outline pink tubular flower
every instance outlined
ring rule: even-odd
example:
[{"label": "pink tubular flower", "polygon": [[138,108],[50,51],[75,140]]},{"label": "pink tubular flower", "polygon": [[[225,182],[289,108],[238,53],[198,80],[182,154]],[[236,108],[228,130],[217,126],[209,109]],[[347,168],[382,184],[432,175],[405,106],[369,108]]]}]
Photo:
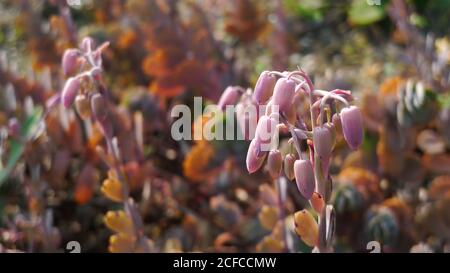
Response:
[{"label": "pink tubular flower", "polygon": [[294,164],[294,172],[297,186],[300,192],[305,198],[309,200],[312,196],[315,188],[315,183],[313,165],[312,167],[311,161],[307,160],[305,160],[299,159],[301,160],[296,160]]},{"label": "pink tubular flower", "polygon": [[296,85],[294,81],[286,79],[287,78],[280,78],[276,83],[274,88],[273,99],[273,104],[279,106],[279,110],[280,112],[284,112],[288,111],[290,106],[291,106],[295,93],[295,91]]},{"label": "pink tubular flower", "polygon": [[263,104],[267,102],[272,95],[273,91],[276,81],[276,77],[269,74],[269,71],[263,71],[257,81],[255,87],[253,95],[253,97],[258,104]]},{"label": "pink tubular flower", "polygon": [[63,71],[66,76],[72,74],[76,71],[77,67],[78,57],[79,57],[79,53],[77,49],[66,49],[64,53],[62,59],[62,65]]},{"label": "pink tubular flower", "polygon": [[80,47],[84,52],[88,52],[89,50],[93,51],[95,46],[95,44],[94,40],[90,37],[85,37],[81,42]]},{"label": "pink tubular flower", "polygon": [[64,107],[68,108],[72,105],[79,90],[80,86],[80,79],[77,77],[70,77],[66,82],[62,91],[62,102],[64,106]]},{"label": "pink tubular flower", "polygon": [[221,96],[218,103],[218,107],[223,111],[224,111],[227,105],[235,105],[237,102],[240,96],[238,88],[237,88],[233,86],[228,86],[230,87],[227,87]]},{"label": "pink tubular flower", "polygon": [[336,143],[336,138],[337,134],[336,132],[336,128],[335,124],[331,122],[328,122],[324,124],[324,127],[328,129],[330,133],[331,137],[332,149],[333,149]]},{"label": "pink tubular flower", "polygon": [[264,116],[262,116],[258,122],[256,129],[255,136],[258,140],[260,144],[265,145],[261,148],[265,148],[262,150],[269,151],[268,146],[271,142],[276,132],[277,121],[272,117]]},{"label": "pink tubular flower", "polygon": [[358,148],[361,145],[363,137],[363,126],[362,115],[358,107],[354,106],[349,107],[345,108],[340,112],[342,131],[345,139],[350,148],[354,150]]},{"label": "pink tubular flower", "polygon": [[282,156],[279,150],[273,150],[269,152],[268,156],[267,165],[269,173],[273,179],[280,177],[283,164],[283,161]]},{"label": "pink tubular flower", "polygon": [[289,154],[287,154],[284,160],[284,171],[287,178],[292,181],[295,177],[294,170],[295,157],[293,155]]},{"label": "pink tubular flower", "polygon": [[313,141],[316,153],[318,154],[320,158],[325,159],[330,157],[332,149],[333,144],[332,137],[330,130],[324,126],[318,126],[313,129]]},{"label": "pink tubular flower", "polygon": [[246,163],[247,169],[250,174],[256,172],[262,165],[264,161],[266,154],[266,153],[261,152],[259,142],[256,138],[251,141],[247,152]]},{"label": "pink tubular flower", "polygon": [[245,140],[250,140],[254,138],[256,129],[258,122],[258,116],[259,116],[257,107],[255,107],[253,103],[243,103],[239,102],[236,106],[236,118],[240,129],[243,136]]},{"label": "pink tubular flower", "polygon": [[107,111],[106,104],[104,97],[101,94],[97,93],[93,95],[91,99],[91,110],[94,116],[97,120],[101,121],[105,119],[107,115]]}]

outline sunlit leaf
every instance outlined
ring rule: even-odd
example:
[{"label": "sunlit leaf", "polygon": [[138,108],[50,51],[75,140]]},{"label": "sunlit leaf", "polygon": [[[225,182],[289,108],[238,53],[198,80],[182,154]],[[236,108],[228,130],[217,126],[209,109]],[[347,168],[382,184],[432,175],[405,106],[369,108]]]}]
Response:
[{"label": "sunlit leaf", "polygon": [[369,5],[366,1],[360,0],[354,0],[352,3],[348,12],[349,19],[352,24],[359,25],[368,25],[376,22],[380,20],[385,16],[385,12],[384,8],[380,5]]}]

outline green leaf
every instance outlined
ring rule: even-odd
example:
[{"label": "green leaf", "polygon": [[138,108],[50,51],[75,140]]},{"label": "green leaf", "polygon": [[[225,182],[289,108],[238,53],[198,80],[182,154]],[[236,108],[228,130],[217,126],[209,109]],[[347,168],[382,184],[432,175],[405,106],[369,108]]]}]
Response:
[{"label": "green leaf", "polygon": [[441,108],[445,109],[450,108],[450,93],[446,93],[448,94],[439,94],[437,99]]},{"label": "green leaf", "polygon": [[7,162],[5,167],[0,167],[0,186],[5,182],[9,175],[13,170],[16,164],[21,157],[25,148],[26,141],[27,141],[34,137],[35,133],[39,127],[43,111],[41,107],[36,107],[33,112],[25,121],[21,129],[21,138],[24,141],[20,141],[13,139],[9,140],[10,153],[9,153]]},{"label": "green leaf", "polygon": [[41,107],[36,107],[33,111],[33,112],[25,121],[21,129],[21,133],[22,137],[28,140],[33,137],[34,132],[35,133],[39,126],[41,119],[43,111]]},{"label": "green leaf", "polygon": [[13,169],[17,162],[20,158],[24,150],[24,145],[14,140],[10,141],[10,152],[6,167],[0,170],[0,187]]},{"label": "green leaf", "polygon": [[378,136],[367,131],[364,131],[363,139],[362,148],[363,151],[368,154],[372,154],[376,152],[376,148],[378,140]]},{"label": "green leaf", "polygon": [[427,19],[423,16],[420,15],[416,13],[412,13],[414,14],[411,14],[410,19],[411,24],[412,24],[420,28],[422,28],[426,26],[427,24]]},{"label": "green leaf", "polygon": [[363,0],[353,0],[348,12],[349,20],[352,24],[361,26],[365,25],[369,25],[378,21],[382,19],[385,15],[385,11],[383,5],[369,5],[367,1]]}]

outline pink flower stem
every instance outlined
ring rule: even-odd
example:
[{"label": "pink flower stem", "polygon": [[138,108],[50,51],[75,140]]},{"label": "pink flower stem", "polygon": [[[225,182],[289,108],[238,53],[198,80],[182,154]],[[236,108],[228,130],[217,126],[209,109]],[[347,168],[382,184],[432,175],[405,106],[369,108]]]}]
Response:
[{"label": "pink flower stem", "polygon": [[[314,119],[314,115],[312,110],[312,106],[316,100],[315,90],[312,81],[308,75],[304,71],[299,68],[300,70],[292,72],[292,75],[298,75],[302,77],[306,81],[309,91],[310,105],[311,127],[312,132],[316,124]],[[314,172],[316,183],[316,188],[322,196],[325,196],[325,183],[327,182],[323,176],[322,168],[317,168],[316,165],[319,164],[320,159],[314,148],[314,157],[313,155],[314,161]],[[325,239],[326,233],[322,232],[326,226],[324,214],[326,210],[322,210],[321,215],[319,215],[319,222],[318,220],[319,228],[319,239],[318,248],[320,252],[326,252],[327,248],[325,244],[326,240]],[[313,146],[315,145],[313,142]]]}]

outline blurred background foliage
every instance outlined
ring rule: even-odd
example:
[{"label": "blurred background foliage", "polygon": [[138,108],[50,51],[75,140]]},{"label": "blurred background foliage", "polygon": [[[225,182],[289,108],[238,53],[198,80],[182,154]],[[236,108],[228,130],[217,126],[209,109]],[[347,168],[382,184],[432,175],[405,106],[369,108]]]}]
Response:
[{"label": "blurred background foliage", "polygon": [[[291,230],[292,246],[281,243],[274,184],[263,170],[252,176],[246,173],[244,160],[248,143],[244,141],[174,141],[170,136],[170,108],[181,103],[193,106],[193,96],[202,96],[204,105],[216,102],[223,90],[231,84],[251,89],[262,70],[292,70],[300,67],[312,75],[317,89],[352,89],[364,114],[366,128],[363,149],[350,153],[340,142],[331,167],[335,192],[333,200],[338,216],[335,251],[366,251],[367,241],[378,240],[385,252],[410,251],[450,251],[450,39],[448,29],[450,14],[450,0],[348,0],[342,1],[320,0],[163,0],[47,1],[5,0],[0,2],[0,232],[0,251],[64,251],[67,241],[79,240],[83,251],[107,251],[109,233],[102,221],[103,214],[114,206],[98,193],[107,169],[94,148],[104,143],[96,128],[80,119],[75,112],[58,108],[48,112],[50,98],[61,90],[64,79],[60,66],[61,56],[66,48],[77,46],[82,37],[89,35],[99,44],[109,40],[111,45],[104,55],[104,68],[115,109],[113,115],[125,172],[145,223],[145,232],[154,242],[157,251],[177,252],[182,251],[309,251]],[[288,183],[285,221],[292,225],[292,213],[309,205],[296,191],[294,183]],[[202,127],[205,121],[203,116],[195,117],[193,128]]]}]

